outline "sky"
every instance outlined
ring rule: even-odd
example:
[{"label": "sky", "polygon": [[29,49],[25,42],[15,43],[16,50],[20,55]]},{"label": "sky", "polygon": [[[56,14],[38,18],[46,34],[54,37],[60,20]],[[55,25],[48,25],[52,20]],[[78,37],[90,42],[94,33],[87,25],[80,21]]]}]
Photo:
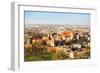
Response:
[{"label": "sky", "polygon": [[90,23],[90,14],[84,13],[69,13],[65,12],[67,13],[55,12],[46,12],[32,11],[24,11],[24,16],[25,20],[24,18],[25,22],[24,20],[25,24],[65,24],[74,25],[72,24],[77,25],[89,25]]}]

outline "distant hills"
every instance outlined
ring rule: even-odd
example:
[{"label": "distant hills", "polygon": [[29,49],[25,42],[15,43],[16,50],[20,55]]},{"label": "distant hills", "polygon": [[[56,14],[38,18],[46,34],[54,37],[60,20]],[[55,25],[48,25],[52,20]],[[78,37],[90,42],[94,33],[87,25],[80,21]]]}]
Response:
[{"label": "distant hills", "polygon": [[67,25],[63,24],[25,24],[24,32],[25,30],[25,32],[32,31],[42,32],[43,31],[51,31],[55,32],[64,31],[77,31],[90,32],[90,25],[71,25],[65,24]]},{"label": "distant hills", "polygon": [[90,27],[90,25],[85,25],[87,24],[83,25],[85,24],[81,25],[83,24],[79,25],[74,24],[76,25],[72,24],[25,24],[25,27],[42,27],[40,26],[44,27],[48,26],[46,27],[59,27],[57,26],[61,27],[59,26],[66,27]]}]

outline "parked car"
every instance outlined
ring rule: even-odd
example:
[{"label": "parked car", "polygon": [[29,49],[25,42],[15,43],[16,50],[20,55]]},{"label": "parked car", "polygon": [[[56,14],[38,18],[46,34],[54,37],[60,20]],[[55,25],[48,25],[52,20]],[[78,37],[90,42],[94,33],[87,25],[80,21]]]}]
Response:
[{"label": "parked car", "polygon": [[81,45],[79,44],[72,44],[71,46],[71,50],[74,51],[81,49]]}]

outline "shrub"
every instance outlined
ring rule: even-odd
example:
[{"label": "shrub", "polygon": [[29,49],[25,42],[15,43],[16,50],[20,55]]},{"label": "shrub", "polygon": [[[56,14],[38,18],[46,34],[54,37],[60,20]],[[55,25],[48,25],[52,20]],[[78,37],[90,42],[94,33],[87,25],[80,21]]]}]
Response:
[{"label": "shrub", "polygon": [[52,60],[53,58],[53,54],[51,53],[46,52],[48,53],[43,54],[41,58],[44,60]]}]

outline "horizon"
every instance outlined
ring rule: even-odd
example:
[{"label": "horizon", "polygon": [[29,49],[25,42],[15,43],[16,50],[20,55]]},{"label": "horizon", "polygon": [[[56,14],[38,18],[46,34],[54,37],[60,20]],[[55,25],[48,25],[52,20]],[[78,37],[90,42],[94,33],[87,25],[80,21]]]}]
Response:
[{"label": "horizon", "polygon": [[88,25],[84,24],[86,25],[82,24],[78,25],[80,24],[76,25],[77,24],[24,24],[27,25],[34,26],[38,25],[42,25],[53,26],[91,26],[87,24]]}]

